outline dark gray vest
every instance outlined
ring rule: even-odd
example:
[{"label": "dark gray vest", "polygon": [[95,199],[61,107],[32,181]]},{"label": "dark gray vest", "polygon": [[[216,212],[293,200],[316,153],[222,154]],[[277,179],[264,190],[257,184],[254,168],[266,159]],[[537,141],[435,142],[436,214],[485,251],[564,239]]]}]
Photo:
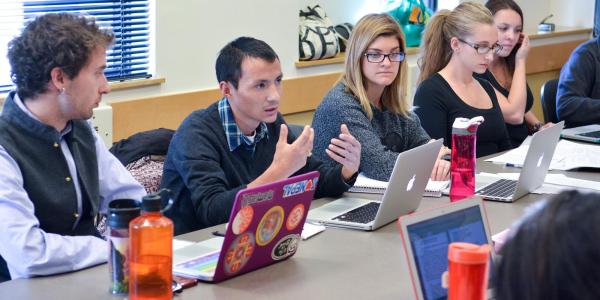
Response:
[{"label": "dark gray vest", "polygon": [[[64,235],[92,235],[99,236],[94,223],[94,218],[98,212],[99,204],[99,189],[98,166],[93,134],[88,124],[82,120],[75,120],[71,121],[72,130],[64,137],[74,159],[82,195],[82,217],[78,224],[74,227],[77,216],[77,201],[76,192],[66,160],[60,148],[60,133],[53,128],[33,119],[20,109],[13,100],[15,93],[11,92],[6,99],[0,119],[0,143],[19,166],[23,180],[24,187],[35,208],[35,215],[40,223],[40,228],[46,232]],[[7,269],[3,270],[3,262],[0,256],[0,283],[3,275],[8,275]]]}]

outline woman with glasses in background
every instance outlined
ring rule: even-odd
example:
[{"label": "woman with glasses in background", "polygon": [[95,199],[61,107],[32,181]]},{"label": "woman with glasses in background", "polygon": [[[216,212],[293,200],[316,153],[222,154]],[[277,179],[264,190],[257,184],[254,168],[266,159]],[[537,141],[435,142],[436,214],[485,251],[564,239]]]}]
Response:
[{"label": "woman with glasses in background", "polygon": [[[399,153],[427,143],[431,140],[420,124],[419,118],[410,111],[410,106],[406,100],[406,77],[407,65],[405,59],[405,44],[404,35],[396,21],[387,14],[369,14],[360,19],[352,33],[348,43],[346,52],[345,71],[334,87],[330,90],[316,110],[312,125],[315,131],[313,155],[329,163],[336,163],[326,155],[331,140],[339,133],[341,124],[346,124],[350,132],[361,142],[361,170],[367,177],[379,180],[388,181]],[[433,180],[446,180],[449,176],[449,163],[441,158],[450,151],[444,147],[440,152],[431,175]]]},{"label": "woman with glasses in background", "polygon": [[511,145],[502,112],[493,87],[488,81],[474,77],[474,73],[482,74],[487,70],[493,58],[503,47],[497,43],[498,36],[490,11],[480,3],[463,2],[452,11],[442,10],[435,14],[427,25],[422,42],[419,60],[420,74],[419,79],[420,83],[415,95],[414,102],[417,114],[421,120],[424,128],[432,138],[444,138],[445,145],[451,145],[451,136],[453,121],[458,117],[470,118],[483,115],[485,122],[479,126],[477,133],[476,156],[480,157],[508,149]]}]

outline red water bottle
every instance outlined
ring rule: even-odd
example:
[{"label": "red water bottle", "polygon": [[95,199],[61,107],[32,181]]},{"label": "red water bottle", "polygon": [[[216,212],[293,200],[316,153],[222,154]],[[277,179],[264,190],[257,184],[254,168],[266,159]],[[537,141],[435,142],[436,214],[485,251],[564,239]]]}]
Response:
[{"label": "red water bottle", "polygon": [[488,244],[480,246],[468,243],[451,243],[448,248],[448,274],[449,278],[448,287],[448,300],[482,300],[486,299],[486,295],[488,282],[488,273],[490,254],[490,248]]},{"label": "red water bottle", "polygon": [[129,226],[130,236],[130,261],[129,300],[147,300],[172,299],[172,263],[173,223],[170,219],[162,215],[161,209],[162,209],[161,197],[157,193],[143,197],[141,207],[142,209],[141,216],[131,221]]},{"label": "red water bottle", "polygon": [[483,117],[479,116],[471,119],[461,118],[455,118],[452,130],[452,144],[451,167],[451,185],[449,194],[451,202],[457,201],[469,197],[473,195],[475,191],[475,178],[476,156],[476,134],[478,126],[484,121]]}]

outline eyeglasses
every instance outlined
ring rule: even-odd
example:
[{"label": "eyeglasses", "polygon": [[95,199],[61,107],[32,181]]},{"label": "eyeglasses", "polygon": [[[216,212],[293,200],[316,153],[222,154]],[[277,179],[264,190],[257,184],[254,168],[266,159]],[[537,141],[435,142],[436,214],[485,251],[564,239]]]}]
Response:
[{"label": "eyeglasses", "polygon": [[390,62],[400,62],[404,60],[405,58],[405,53],[401,52],[396,52],[387,54],[377,53],[365,53],[364,55],[367,59],[368,62],[373,63],[379,63],[383,62],[386,57],[387,57]]},{"label": "eyeglasses", "polygon": [[478,54],[487,54],[490,50],[493,51],[493,54],[496,54],[503,49],[502,45],[496,43],[490,47],[491,46],[484,46],[477,44],[468,42],[459,38],[458,39],[459,41],[463,43],[468,45],[476,50]]}]

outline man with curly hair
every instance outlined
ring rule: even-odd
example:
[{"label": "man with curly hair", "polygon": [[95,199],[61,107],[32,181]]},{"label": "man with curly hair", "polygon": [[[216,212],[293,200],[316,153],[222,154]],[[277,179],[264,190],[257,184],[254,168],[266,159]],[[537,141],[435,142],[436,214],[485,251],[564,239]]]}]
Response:
[{"label": "man with curly hair", "polygon": [[73,271],[107,261],[108,249],[96,226],[98,213],[105,208],[108,201],[119,198],[139,199],[146,193],[115,157],[110,154],[87,120],[92,117],[94,107],[99,105],[102,95],[111,91],[104,73],[106,65],[106,51],[115,38],[111,32],[99,29],[94,20],[79,15],[60,13],[40,16],[26,26],[21,35],[9,42],[8,56],[11,67],[11,77],[17,88],[6,97],[0,121],[0,221],[0,281]]}]

